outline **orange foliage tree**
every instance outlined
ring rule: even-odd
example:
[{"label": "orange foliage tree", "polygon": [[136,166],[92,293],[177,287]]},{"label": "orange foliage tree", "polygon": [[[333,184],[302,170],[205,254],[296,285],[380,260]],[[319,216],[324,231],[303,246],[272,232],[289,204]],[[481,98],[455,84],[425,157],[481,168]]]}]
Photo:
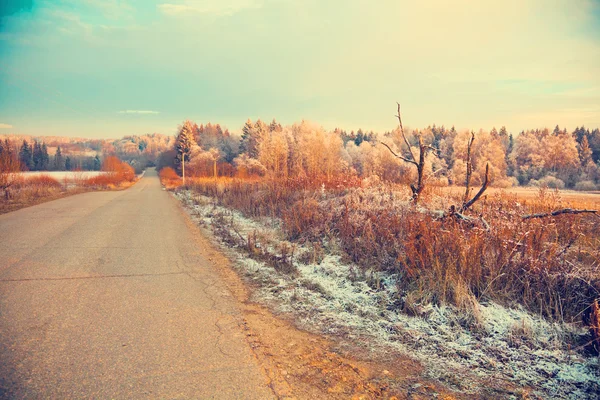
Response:
[{"label": "orange foliage tree", "polygon": [[108,173],[113,179],[120,182],[125,181],[130,182],[135,179],[135,173],[133,168],[128,164],[122,161],[115,156],[109,156],[104,159],[101,170]]}]

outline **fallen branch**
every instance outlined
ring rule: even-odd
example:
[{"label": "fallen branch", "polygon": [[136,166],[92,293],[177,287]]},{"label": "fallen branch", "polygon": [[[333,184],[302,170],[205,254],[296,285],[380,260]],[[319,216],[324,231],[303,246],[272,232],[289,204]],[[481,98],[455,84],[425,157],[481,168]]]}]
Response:
[{"label": "fallen branch", "polygon": [[598,214],[598,210],[576,209],[566,208],[547,213],[540,213],[521,216],[523,220],[538,218],[552,217],[564,214],[581,214],[585,213]]}]

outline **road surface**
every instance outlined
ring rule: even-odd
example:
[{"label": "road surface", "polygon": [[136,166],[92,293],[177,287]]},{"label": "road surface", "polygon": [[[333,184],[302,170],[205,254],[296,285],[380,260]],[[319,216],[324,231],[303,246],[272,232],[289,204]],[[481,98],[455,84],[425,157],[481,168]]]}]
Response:
[{"label": "road surface", "polygon": [[203,258],[194,237],[176,203],[161,187],[155,171],[149,169],[143,179],[126,191],[88,193],[61,199],[0,216],[0,398],[128,398],[183,398],[266,399],[274,396],[239,327],[240,316],[236,303],[209,262]]}]

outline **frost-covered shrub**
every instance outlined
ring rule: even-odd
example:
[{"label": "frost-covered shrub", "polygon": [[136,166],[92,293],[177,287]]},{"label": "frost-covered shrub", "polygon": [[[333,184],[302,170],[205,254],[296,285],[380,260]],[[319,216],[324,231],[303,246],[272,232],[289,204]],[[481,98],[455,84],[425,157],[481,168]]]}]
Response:
[{"label": "frost-covered shrub", "polygon": [[499,179],[492,182],[491,184],[493,187],[504,188],[508,188],[519,185],[518,179],[514,177],[508,177],[504,179]]},{"label": "frost-covered shrub", "polygon": [[597,186],[593,181],[587,180],[588,181],[583,181],[576,183],[575,188],[576,190],[585,191],[592,191],[597,190]]},{"label": "frost-covered shrub", "polygon": [[539,186],[543,186],[554,189],[564,189],[565,185],[565,184],[562,180],[550,175],[544,177],[539,180]]}]

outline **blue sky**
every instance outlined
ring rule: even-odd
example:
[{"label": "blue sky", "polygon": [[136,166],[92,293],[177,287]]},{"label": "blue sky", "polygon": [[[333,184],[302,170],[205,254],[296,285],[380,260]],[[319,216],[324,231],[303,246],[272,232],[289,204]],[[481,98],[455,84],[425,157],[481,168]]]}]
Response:
[{"label": "blue sky", "polygon": [[0,133],[108,137],[155,132],[172,134],[181,121],[188,118],[199,122],[218,122],[238,131],[247,118],[277,119],[286,124],[306,118],[331,128],[387,130],[395,128],[395,101],[402,102],[405,125],[420,127],[435,123],[475,129],[505,125],[514,132],[527,128],[561,125],[573,129],[577,125],[600,126],[600,1],[574,0],[510,0],[504,1],[434,0],[420,2],[397,0],[25,0],[2,0],[0,23]]}]

